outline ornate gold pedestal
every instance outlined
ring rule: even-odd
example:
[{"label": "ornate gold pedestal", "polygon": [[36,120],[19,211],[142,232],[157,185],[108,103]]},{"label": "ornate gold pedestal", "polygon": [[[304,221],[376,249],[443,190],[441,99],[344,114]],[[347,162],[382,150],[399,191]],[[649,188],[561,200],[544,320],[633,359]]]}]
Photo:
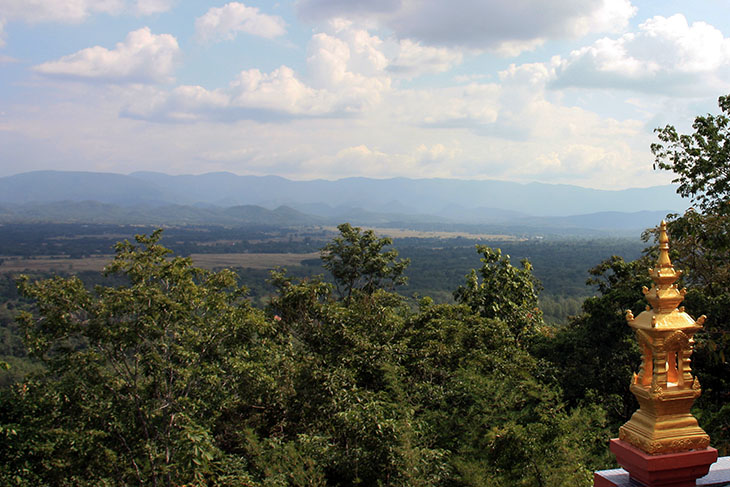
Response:
[{"label": "ornate gold pedestal", "polygon": [[632,385],[631,390],[640,402],[640,409],[634,413],[629,421],[619,429],[619,438],[650,454],[672,453],[705,448],[709,446],[709,436],[698,425],[697,421],[689,412],[695,398],[699,396],[699,390],[673,390],[669,388],[666,392],[661,390],[654,392],[646,388]]}]

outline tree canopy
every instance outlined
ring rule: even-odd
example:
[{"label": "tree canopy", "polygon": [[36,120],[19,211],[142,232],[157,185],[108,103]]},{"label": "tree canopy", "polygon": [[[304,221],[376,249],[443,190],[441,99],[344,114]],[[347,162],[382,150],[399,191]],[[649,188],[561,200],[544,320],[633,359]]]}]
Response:
[{"label": "tree canopy", "polygon": [[533,334],[542,322],[542,314],[538,306],[538,299],[540,284],[532,273],[532,266],[526,258],[521,261],[521,268],[513,266],[508,255],[502,255],[501,249],[493,249],[484,245],[477,245],[477,252],[481,254],[482,266],[477,270],[472,269],[465,282],[454,293],[454,297],[457,302],[466,304],[482,316],[500,320],[506,323],[516,338],[524,338]]},{"label": "tree canopy", "polygon": [[487,248],[479,248],[485,259],[480,274],[489,282],[493,271],[510,292],[507,301],[497,301],[509,319],[503,322],[496,312],[486,312],[499,290],[482,288],[462,304],[436,304],[424,297],[416,307],[389,290],[403,268],[381,238],[342,226],[348,237],[329,247],[322,259],[348,257],[364,237],[368,250],[353,264],[362,281],[340,280],[353,291],[334,295],[333,286],[319,278],[295,279],[280,270],[271,275],[277,291],[266,310],[253,309],[231,271],[212,273],[195,268],[189,259],[173,257],[159,243],[159,233],[120,243],[107,272],[122,275],[119,285],[88,288],[76,277],[21,282],[21,291],[36,302],[34,312],[21,315],[27,345],[44,369],[5,390],[0,400],[0,483],[17,486],[126,485],[287,486],[372,485],[395,486],[507,486],[590,485],[591,470],[602,461],[607,435],[602,408],[591,403],[569,408],[563,401],[560,386],[514,332],[533,327],[534,282],[528,265],[519,270]]},{"label": "tree canopy", "polygon": [[670,125],[655,130],[660,142],[650,145],[655,158],[655,168],[673,171],[676,177],[673,182],[679,183],[677,192],[683,196],[692,198],[704,212],[730,214],[730,95],[719,97],[718,104],[722,112],[718,115],[697,116],[692,125],[694,132],[690,134],[678,134],[674,126]]},{"label": "tree canopy", "polygon": [[6,485],[159,485],[204,484],[215,478],[214,485],[239,485],[249,477],[240,473],[241,461],[223,451],[214,438],[216,429],[225,427],[227,417],[236,409],[266,402],[265,384],[279,375],[274,360],[261,360],[272,348],[261,349],[268,332],[263,314],[247,305],[244,289],[238,287],[230,270],[212,274],[192,266],[190,259],[168,257],[169,251],[158,244],[159,231],[150,236],[137,236],[137,243],[122,242],[116,247],[117,255],[105,272],[124,274],[129,284],[117,287],[98,287],[90,292],[78,278],[55,278],[38,282],[20,281],[21,291],[36,301],[37,314],[23,313],[20,318],[31,354],[45,366],[45,372],[19,385],[1,403],[5,444],[0,449],[0,476]]},{"label": "tree canopy", "polygon": [[349,301],[354,292],[363,292],[370,295],[377,289],[383,287],[391,288],[407,283],[403,273],[410,261],[397,259],[398,251],[393,248],[383,250],[392,244],[392,240],[386,237],[378,238],[372,230],[363,230],[359,227],[354,227],[347,223],[342,223],[338,227],[340,234],[324,247],[321,252],[323,267],[332,273],[339,295]]}]

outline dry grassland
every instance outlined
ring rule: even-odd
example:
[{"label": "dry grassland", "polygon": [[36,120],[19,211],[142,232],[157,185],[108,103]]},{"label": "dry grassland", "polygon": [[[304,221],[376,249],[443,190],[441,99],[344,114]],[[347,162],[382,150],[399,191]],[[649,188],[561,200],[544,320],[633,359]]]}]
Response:
[{"label": "dry grassland", "polygon": [[[406,229],[373,227],[363,226],[363,230],[373,230],[377,236],[381,237],[400,238],[427,238],[448,239],[461,237],[469,239],[478,239],[492,241],[523,241],[527,239],[517,237],[513,235],[493,234],[478,234],[463,232],[435,231],[422,231]],[[322,227],[325,229],[334,233],[339,234],[339,230],[335,227]]]},{"label": "dry grassland", "polygon": [[303,260],[319,258],[320,252],[313,252],[304,254],[286,253],[243,253],[217,254],[192,254],[191,256],[195,265],[208,269],[228,267],[239,267],[259,269],[270,269],[278,266],[282,267],[300,265]]},{"label": "dry grassland", "polygon": [[36,257],[25,259],[17,257],[2,257],[3,262],[0,266],[0,272],[14,273],[25,272],[68,272],[99,271],[112,260],[112,255],[105,255],[85,258],[75,258],[75,259],[63,257],[54,258],[44,257]]},{"label": "dry grassland", "polygon": [[[208,269],[215,269],[227,267],[239,267],[259,269],[271,269],[277,266],[283,267],[300,265],[303,260],[320,257],[319,251],[305,254],[283,253],[241,253],[219,254],[191,254],[194,265]],[[113,256],[107,255],[77,259],[65,258],[50,258],[46,257],[25,259],[14,257],[3,257],[0,266],[0,272],[16,273],[23,272],[64,272],[99,271],[110,262]]]}]

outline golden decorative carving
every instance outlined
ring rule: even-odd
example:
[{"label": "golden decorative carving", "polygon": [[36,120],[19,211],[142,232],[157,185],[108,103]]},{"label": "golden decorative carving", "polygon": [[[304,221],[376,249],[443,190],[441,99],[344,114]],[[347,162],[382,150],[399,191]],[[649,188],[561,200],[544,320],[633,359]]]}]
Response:
[{"label": "golden decorative carving", "polygon": [[660,398],[664,395],[664,391],[662,387],[660,386],[656,380],[656,377],[654,377],[651,384],[649,393],[650,392],[652,396],[656,396]]},{"label": "golden decorative carving", "polygon": [[619,438],[650,454],[671,453],[706,448],[709,444],[709,437],[699,426],[689,410],[701,391],[699,379],[691,375],[690,362],[694,333],[700,329],[705,320],[704,315],[695,322],[680,305],[687,290],[679,290],[676,281],[682,273],[675,270],[669,257],[669,241],[666,230],[666,224],[663,220],[660,228],[659,241],[659,255],[656,265],[648,271],[654,283],[651,288],[642,290],[650,306],[636,317],[628,310],[626,316],[628,324],[636,330],[636,337],[643,350],[641,371],[633,376],[630,388],[641,406],[619,430]]},{"label": "golden decorative carving", "polygon": [[638,341],[640,345],[643,344],[650,346],[652,345],[652,337],[641,329],[637,329],[639,330],[636,330],[637,341]]},{"label": "golden decorative carving", "polygon": [[670,335],[664,342],[664,348],[667,350],[682,350],[686,349],[690,347],[689,341],[689,337],[681,330],[677,330]]},{"label": "golden decorative carving", "polygon": [[655,440],[650,440],[639,435],[622,427],[619,432],[619,439],[627,442],[647,453],[652,454],[657,454],[672,453],[697,449],[703,449],[709,447],[709,438],[707,435],[690,438]]}]

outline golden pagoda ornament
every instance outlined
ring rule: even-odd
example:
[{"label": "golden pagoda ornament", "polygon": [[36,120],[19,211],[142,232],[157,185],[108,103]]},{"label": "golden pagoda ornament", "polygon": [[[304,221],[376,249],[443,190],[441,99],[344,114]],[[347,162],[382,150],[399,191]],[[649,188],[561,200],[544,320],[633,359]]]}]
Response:
[{"label": "golden pagoda ornament", "polygon": [[679,290],[675,282],[681,275],[681,271],[675,271],[670,259],[666,222],[662,220],[659,237],[659,257],[655,267],[648,271],[654,283],[651,289],[643,288],[643,292],[650,305],[635,318],[629,309],[626,313],[627,322],[635,331],[642,354],[640,373],[634,374],[630,388],[641,406],[619,430],[620,439],[651,455],[682,452],[708,448],[710,439],[690,412],[692,404],[701,392],[699,380],[691,374],[690,364],[694,341],[692,336],[701,329],[706,317],[702,316],[696,321],[685,312],[683,307],[678,307],[686,293],[686,289]]}]

